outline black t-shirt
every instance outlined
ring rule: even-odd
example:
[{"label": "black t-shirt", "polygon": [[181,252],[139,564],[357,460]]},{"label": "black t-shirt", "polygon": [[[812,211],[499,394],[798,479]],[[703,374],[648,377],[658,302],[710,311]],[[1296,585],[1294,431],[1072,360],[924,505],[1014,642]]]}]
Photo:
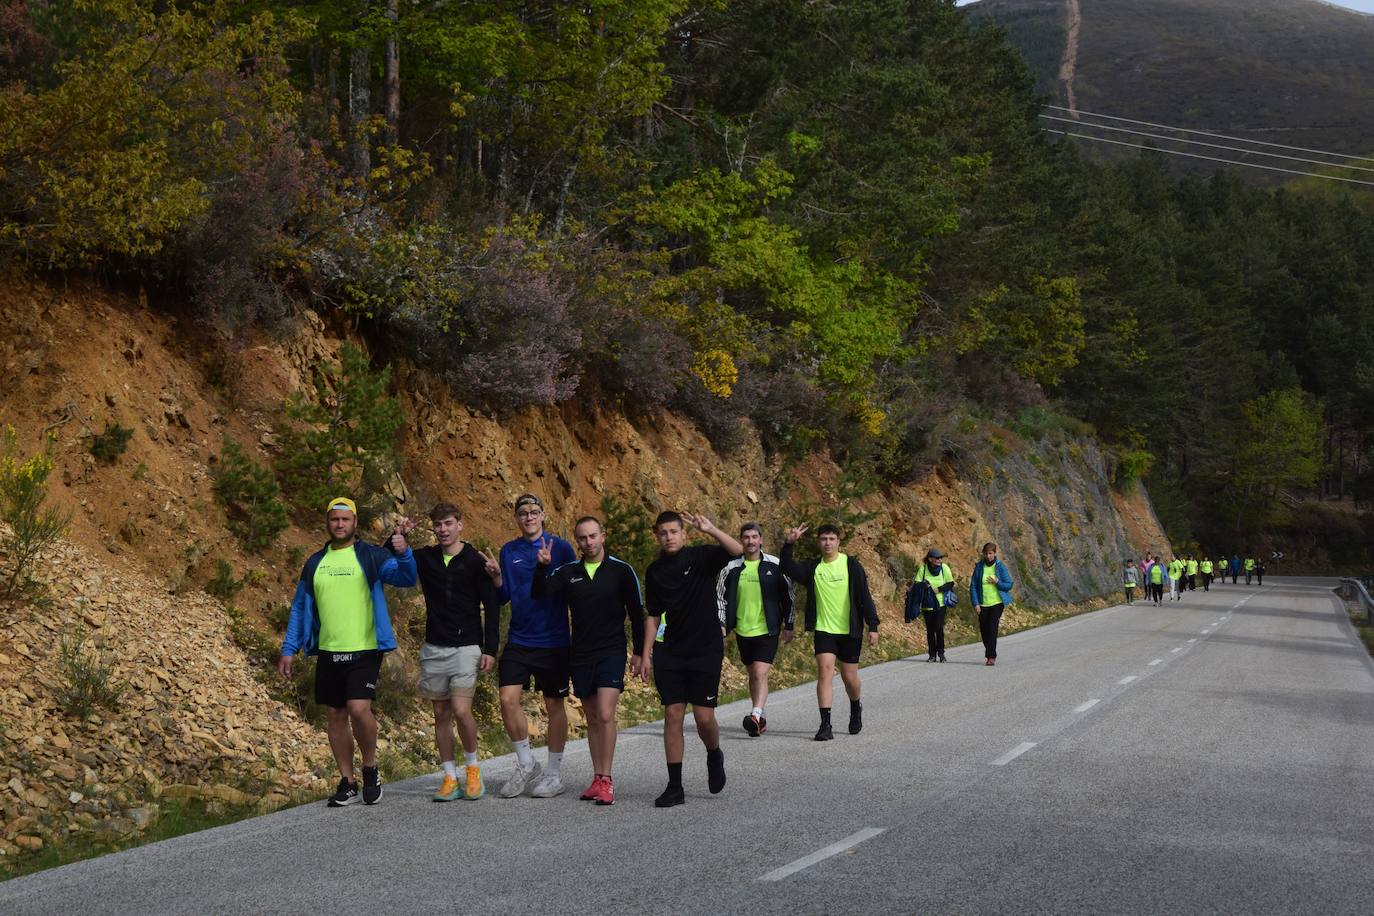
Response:
[{"label": "black t-shirt", "polygon": [[626,651],[625,621],[629,618],[635,654],[641,654],[643,639],[643,610],[637,576],[629,565],[607,554],[592,577],[582,560],[567,563],[547,573],[547,567],[536,569],[531,585],[532,598],[542,598],[548,595],[561,595],[567,601],[571,617],[571,664],[586,664],[607,656],[624,655]]},{"label": "black t-shirt", "polygon": [[[499,597],[485,569],[485,561],[476,549],[465,542],[460,552],[445,562],[442,548],[436,545],[415,550],[418,576],[426,606],[425,641],[432,645],[448,647],[480,645],[484,654],[496,655],[499,639]],[[478,609],[485,610],[485,622]]]},{"label": "black t-shirt", "polygon": [[646,595],[647,611],[650,616],[664,618],[660,623],[662,638],[655,650],[681,658],[711,657],[724,654],[724,647],[716,595],[716,586],[719,574],[731,558],[730,553],[719,545],[687,546],[673,556],[662,554],[646,570]]}]

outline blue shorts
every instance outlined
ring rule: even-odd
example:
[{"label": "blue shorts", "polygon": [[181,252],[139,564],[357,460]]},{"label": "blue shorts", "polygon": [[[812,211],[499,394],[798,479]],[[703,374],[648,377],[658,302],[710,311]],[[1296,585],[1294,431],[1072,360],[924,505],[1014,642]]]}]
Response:
[{"label": "blue shorts", "polygon": [[572,688],[576,697],[584,700],[593,697],[600,688],[624,689],[626,655],[622,655],[607,656],[588,663],[571,665],[571,673]]}]

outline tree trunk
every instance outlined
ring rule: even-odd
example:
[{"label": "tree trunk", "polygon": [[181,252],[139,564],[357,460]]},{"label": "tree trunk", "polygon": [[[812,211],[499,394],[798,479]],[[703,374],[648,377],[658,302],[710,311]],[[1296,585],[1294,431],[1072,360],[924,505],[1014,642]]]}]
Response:
[{"label": "tree trunk", "polygon": [[398,0],[386,0],[385,15],[391,25],[385,40],[384,49],[384,115],[387,126],[387,141],[390,146],[399,143],[400,92],[400,59],[399,38],[396,31],[398,18]]},{"label": "tree trunk", "polygon": [[366,130],[366,121],[370,113],[370,48],[361,43],[352,48],[350,55],[349,97],[350,155],[351,172],[355,178],[364,178],[370,173],[370,142]]}]

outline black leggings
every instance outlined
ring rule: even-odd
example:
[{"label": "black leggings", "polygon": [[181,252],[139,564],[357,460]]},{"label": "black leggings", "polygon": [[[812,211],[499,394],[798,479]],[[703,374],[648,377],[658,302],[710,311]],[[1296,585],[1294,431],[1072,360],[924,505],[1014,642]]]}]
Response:
[{"label": "black leggings", "polygon": [[979,616],[979,626],[981,638],[985,649],[985,657],[994,660],[997,656],[997,647],[998,629],[1004,608],[1003,604],[983,605]]},{"label": "black leggings", "polygon": [[943,606],[935,609],[925,609],[922,613],[925,623],[929,656],[933,658],[938,655],[943,656],[945,651],[945,626],[947,614],[947,608]]}]

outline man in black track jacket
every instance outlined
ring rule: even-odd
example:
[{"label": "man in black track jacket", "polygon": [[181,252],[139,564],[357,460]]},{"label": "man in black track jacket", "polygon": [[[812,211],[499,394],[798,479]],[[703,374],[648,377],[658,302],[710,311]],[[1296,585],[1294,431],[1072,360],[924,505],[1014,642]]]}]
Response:
[{"label": "man in black track jacket", "polygon": [[780,633],[783,642],[791,642],[794,629],[794,614],[790,580],[783,573],[776,557],[762,552],[762,531],[756,523],[750,522],[741,527],[739,539],[744,552],[743,556],[731,560],[721,572],[716,590],[719,621],[726,632],[735,631],[741,661],[748,672],[752,709],[742,722],[745,730],[752,738],[763,734],[767,728],[765,713],[769,673],[778,648]]}]

